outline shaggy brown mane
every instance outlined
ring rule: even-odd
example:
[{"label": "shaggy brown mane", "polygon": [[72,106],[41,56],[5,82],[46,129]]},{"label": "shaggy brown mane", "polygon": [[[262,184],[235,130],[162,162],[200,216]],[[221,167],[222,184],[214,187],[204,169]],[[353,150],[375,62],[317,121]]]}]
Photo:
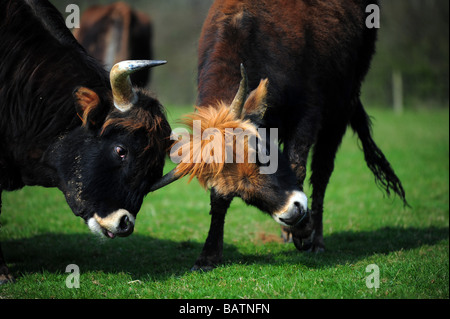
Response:
[{"label": "shaggy brown mane", "polygon": [[[195,139],[193,134],[190,135],[189,144],[189,150],[191,151],[186,154],[180,154],[183,156],[180,163],[177,167],[177,174],[186,175],[190,175],[189,182],[196,176],[201,185],[206,188],[211,186],[212,180],[220,175],[225,175],[230,183],[237,183],[242,179],[242,175],[236,171],[236,165],[241,166],[248,166],[244,170],[255,171],[250,166],[257,168],[257,164],[248,163],[249,155],[256,151],[252,146],[249,151],[248,137],[259,137],[256,127],[248,120],[236,119],[234,115],[226,104],[219,102],[217,106],[201,107],[196,107],[196,111],[183,117],[182,123],[194,130],[194,121],[200,121],[201,135],[208,129],[214,129],[213,134],[213,139],[204,139],[199,138]],[[237,129],[241,129],[246,135],[244,138],[244,154],[237,154],[236,135],[232,132]],[[232,150],[232,163],[226,163],[226,150]],[[211,155],[212,161],[208,162],[204,160],[202,154]]]}]

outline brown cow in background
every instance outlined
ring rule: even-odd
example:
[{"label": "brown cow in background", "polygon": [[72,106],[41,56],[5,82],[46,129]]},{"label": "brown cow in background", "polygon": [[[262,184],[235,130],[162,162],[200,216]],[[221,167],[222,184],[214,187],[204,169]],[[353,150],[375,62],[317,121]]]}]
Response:
[{"label": "brown cow in background", "polygon": [[[145,60],[152,59],[152,24],[149,16],[141,12],[134,10],[127,4],[123,2],[119,2],[108,5],[95,5],[88,8],[82,15],[79,29],[75,29],[74,36],[83,47],[94,57],[104,64],[106,70],[110,71],[113,65],[124,60]],[[148,69],[132,75],[131,79],[134,85],[144,87],[148,84],[150,72]]]}]

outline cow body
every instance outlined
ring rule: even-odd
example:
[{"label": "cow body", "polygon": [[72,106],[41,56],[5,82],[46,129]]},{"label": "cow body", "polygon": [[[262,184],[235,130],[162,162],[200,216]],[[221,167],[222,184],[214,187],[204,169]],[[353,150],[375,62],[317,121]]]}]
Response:
[{"label": "cow body", "polygon": [[[58,187],[64,194],[74,214],[83,218],[91,230],[107,237],[126,236],[133,231],[135,217],[152,183],[162,175],[166,145],[164,141],[171,133],[160,103],[146,92],[130,88],[119,90],[113,79],[119,78],[123,82],[130,81],[124,72],[111,74],[111,85],[109,75],[98,62],[89,56],[77,42],[65,25],[62,16],[49,2],[41,0],[0,0],[0,7],[0,137],[0,192],[17,190],[27,185],[39,185],[47,187]],[[116,96],[126,96],[128,91],[134,94],[132,107],[125,111],[117,106]],[[0,284],[11,279],[0,250]]]},{"label": "cow body", "polygon": [[[74,36],[85,49],[94,57],[103,63],[106,70],[109,71],[117,62],[125,60],[131,60],[152,59],[153,55],[152,44],[153,33],[151,19],[145,14],[133,9],[127,4],[123,2],[119,2],[108,5],[95,5],[90,7],[82,13],[80,27],[74,31]],[[140,87],[145,87],[149,79],[150,70],[145,70],[131,76],[133,84]]]},{"label": "cow body", "polygon": [[[279,141],[284,145],[282,160],[289,161],[290,175],[295,176],[297,189],[302,191],[306,172],[307,157],[312,147],[313,153],[311,165],[312,203],[307,218],[283,227],[299,250],[322,251],[324,247],[322,228],[323,201],[327,185],[334,167],[335,155],[349,124],[361,140],[367,164],[374,174],[378,183],[389,193],[394,192],[406,202],[402,185],[382,153],[371,138],[370,122],[359,98],[361,84],[367,72],[375,49],[376,29],[370,29],[365,26],[366,6],[374,0],[332,0],[328,1],[288,0],[215,0],[204,23],[199,43],[198,80],[198,108],[217,107],[231,103],[238,89],[241,76],[239,66],[242,62],[248,74],[248,88],[252,90],[261,86],[260,79],[269,79],[264,103],[267,107],[262,120],[262,127],[277,128]],[[211,228],[202,252],[193,269],[209,269],[221,262],[225,214],[233,197],[240,196],[248,203],[264,209],[260,204],[283,186],[275,180],[271,186],[273,192],[263,196],[255,194],[253,201],[245,200],[241,193],[228,190],[224,183],[211,183]],[[249,184],[248,188],[262,188],[268,177],[253,177],[254,182]],[[237,183],[236,179],[229,179],[233,188]]]}]

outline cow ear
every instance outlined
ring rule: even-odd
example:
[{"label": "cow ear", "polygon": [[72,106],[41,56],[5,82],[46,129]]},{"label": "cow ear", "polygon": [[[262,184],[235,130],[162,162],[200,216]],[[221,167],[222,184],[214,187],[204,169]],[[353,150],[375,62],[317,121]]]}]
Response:
[{"label": "cow ear", "polygon": [[268,88],[268,79],[260,80],[260,83],[256,89],[251,92],[246,101],[243,109],[244,117],[250,119],[257,124],[261,124],[268,106],[267,102]]},{"label": "cow ear", "polygon": [[96,119],[96,114],[99,114],[98,110],[100,103],[100,99],[97,93],[90,89],[85,87],[80,87],[75,90],[73,94],[75,99],[76,105],[76,109],[78,116],[82,121],[84,126],[95,126],[97,122]]}]

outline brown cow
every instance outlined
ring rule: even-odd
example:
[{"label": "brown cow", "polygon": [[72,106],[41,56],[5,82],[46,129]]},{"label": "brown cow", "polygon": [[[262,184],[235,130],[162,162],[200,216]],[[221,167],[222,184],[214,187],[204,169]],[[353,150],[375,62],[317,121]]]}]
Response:
[{"label": "brown cow", "polygon": [[[270,214],[292,234],[294,243],[298,250],[324,251],[322,216],[325,191],[334,167],[334,158],[347,127],[351,126],[360,139],[367,164],[375,176],[376,182],[389,194],[394,191],[407,205],[403,187],[387,160],[372,138],[369,118],[359,98],[361,84],[368,70],[375,48],[376,30],[366,26],[366,7],[375,0],[336,0],[322,1],[300,0],[216,0],[210,9],[201,34],[199,48],[197,112],[190,115],[191,121],[200,120],[202,133],[212,126],[249,128],[249,136],[261,137],[256,132],[257,128],[277,128],[279,142],[284,144],[283,153],[278,155],[278,170],[272,174],[262,174],[263,161],[226,162],[222,165],[202,159],[202,163],[194,163],[199,152],[223,160],[218,147],[209,147],[208,139],[202,139],[200,149],[194,141],[190,143],[191,154],[159,182],[153,189],[173,181],[187,174],[197,177],[203,186],[211,188],[211,227],[202,252],[193,269],[210,269],[222,261],[223,233],[225,214],[233,198],[238,197]],[[306,163],[311,146],[313,146],[311,183],[313,188],[311,210],[307,211],[305,196],[302,191],[306,172]],[[225,129],[219,129],[214,136],[214,141],[218,141],[227,147]],[[254,91],[247,97],[246,75],[239,71],[240,62],[244,64],[248,74],[248,89]],[[239,87],[241,77],[245,78]],[[233,139],[228,140],[233,147]]]},{"label": "brown cow", "polygon": [[[80,28],[74,30],[74,36],[85,49],[94,57],[103,63],[107,71],[111,70],[112,66],[120,61],[129,60],[141,60],[152,59],[152,24],[149,16],[141,12],[134,10],[127,4],[123,2],[118,2],[108,5],[95,5],[90,7],[82,14]],[[144,87],[148,84],[150,71],[147,69],[142,72],[134,74],[131,77],[133,84],[139,87]]]}]

